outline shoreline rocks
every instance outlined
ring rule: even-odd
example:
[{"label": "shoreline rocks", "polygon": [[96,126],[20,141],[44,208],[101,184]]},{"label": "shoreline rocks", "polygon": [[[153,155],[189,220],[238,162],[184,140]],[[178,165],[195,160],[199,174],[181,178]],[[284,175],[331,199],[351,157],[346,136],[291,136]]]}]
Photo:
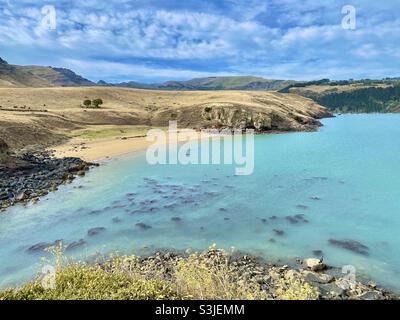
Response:
[{"label": "shoreline rocks", "polygon": [[[226,266],[235,274],[240,274],[241,278],[236,280],[251,281],[259,284],[261,290],[266,291],[273,299],[277,297],[277,292],[289,290],[292,284],[297,281],[304,284],[308,284],[316,290],[318,300],[396,300],[400,299],[400,295],[378,287],[371,282],[365,284],[357,280],[352,282],[346,278],[346,274],[338,275],[329,274],[329,270],[337,268],[323,264],[319,259],[305,259],[304,263],[316,262],[319,267],[315,270],[310,270],[310,266],[300,265],[296,267],[268,262],[261,258],[243,253],[239,253],[227,255],[225,251],[211,247],[207,251],[199,253],[200,260],[207,265],[216,265],[220,264]],[[174,277],[173,272],[179,259],[184,259],[188,257],[188,252],[165,249],[154,253],[149,256],[140,258],[131,267],[132,269],[145,270],[149,272],[153,270],[163,278],[168,280]]]},{"label": "shoreline rocks", "polygon": [[88,163],[78,158],[61,158],[63,159],[54,158],[47,152],[40,153],[27,153],[17,156],[10,156],[7,160],[0,163],[0,211],[18,203],[27,203],[31,201],[35,203],[42,197],[46,195],[50,192],[56,191],[58,187],[63,184],[70,183],[78,176],[82,176],[92,167],[98,164]]},{"label": "shoreline rocks", "polygon": [[323,263],[322,263],[321,259],[310,258],[304,260],[304,264],[305,266],[313,271],[320,271],[325,270],[327,266]]}]

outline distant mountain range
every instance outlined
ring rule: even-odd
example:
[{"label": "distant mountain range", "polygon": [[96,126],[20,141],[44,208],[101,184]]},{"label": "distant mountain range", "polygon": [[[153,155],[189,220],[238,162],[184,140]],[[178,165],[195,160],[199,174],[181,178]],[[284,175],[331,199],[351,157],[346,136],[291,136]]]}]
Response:
[{"label": "distant mountain range", "polygon": [[400,112],[400,78],[387,78],[379,80],[364,79],[360,80],[343,80],[335,81],[328,79],[309,81],[272,80],[251,76],[210,77],[193,79],[186,81],[171,81],[151,84],[132,81],[119,83],[108,83],[102,80],[96,83],[82,77],[69,69],[40,66],[26,66],[10,65],[4,60],[0,58],[0,87],[71,87],[92,86],[121,87],[152,90],[179,90],[183,91],[206,90],[243,90],[276,91],[283,93],[293,93],[307,97],[335,112]]},{"label": "distant mountain range", "polygon": [[169,81],[157,84],[149,84],[131,81],[132,82],[126,82],[115,84],[110,84],[103,81],[98,82],[98,85],[123,87],[156,90],[260,90],[264,91],[279,90],[284,88],[296,82],[295,81],[279,80],[270,80],[259,77],[247,76],[231,76],[229,77],[215,77],[199,78],[186,81]]},{"label": "distant mountain range", "polygon": [[295,81],[281,80],[270,80],[259,77],[247,76],[217,77],[199,78],[186,81],[169,81],[162,83],[149,84],[134,81],[118,83],[108,83],[104,81],[100,81],[96,83],[82,77],[69,69],[41,66],[26,66],[10,65],[4,60],[0,58],[0,87],[42,87],[65,86],[108,86],[155,90],[259,90],[263,91],[280,90],[295,83]]}]

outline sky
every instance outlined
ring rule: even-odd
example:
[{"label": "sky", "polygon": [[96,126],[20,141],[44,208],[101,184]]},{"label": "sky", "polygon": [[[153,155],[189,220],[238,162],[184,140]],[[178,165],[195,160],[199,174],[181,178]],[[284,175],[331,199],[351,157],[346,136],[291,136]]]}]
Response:
[{"label": "sky", "polygon": [[[13,64],[28,65],[41,65],[69,68],[93,81],[104,80],[110,82],[130,81],[159,82],[170,80],[185,80],[198,77],[217,76],[252,75],[272,79],[308,80],[326,78],[335,79],[400,77],[400,0],[369,1],[365,0],[143,0],[71,0],[44,1],[36,0],[0,0],[0,57]],[[343,27],[342,21],[345,17],[345,26],[349,26],[348,12],[342,8],[349,5],[355,9],[355,22],[350,29]]]}]

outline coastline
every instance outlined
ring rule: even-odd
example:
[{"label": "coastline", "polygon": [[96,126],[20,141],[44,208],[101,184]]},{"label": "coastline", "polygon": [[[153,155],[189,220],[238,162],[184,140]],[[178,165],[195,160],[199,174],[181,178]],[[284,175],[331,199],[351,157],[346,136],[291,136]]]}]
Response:
[{"label": "coastline", "polygon": [[101,162],[108,159],[143,151],[153,143],[146,141],[145,137],[141,136],[142,137],[111,138],[91,140],[87,139],[73,138],[65,143],[51,148],[49,149],[56,158],[71,157],[78,157],[85,161],[94,162]]},{"label": "coastline", "polygon": [[[43,289],[43,278],[39,277],[29,282],[17,287],[0,290],[0,300],[28,300],[35,299],[46,300],[81,299],[114,299],[121,300],[162,299],[185,300],[189,299],[202,300],[226,299],[243,300],[399,300],[399,295],[376,285],[373,281],[365,283],[357,279],[349,278],[334,269],[338,269],[325,264],[319,259],[310,258],[298,261],[296,266],[292,266],[274,263],[257,256],[249,255],[243,252],[224,251],[213,245],[207,250],[201,252],[166,250],[160,250],[147,257],[129,256],[114,256],[94,262],[65,262],[62,256],[55,257],[59,262],[53,288]],[[143,288],[158,280],[164,288],[168,288],[168,295],[154,296],[151,290],[141,293],[139,287],[132,284],[132,280],[141,282]],[[94,292],[90,290],[93,276],[102,283],[106,282],[103,287],[98,287],[99,291]],[[65,281],[73,284],[73,288],[64,285]],[[75,281],[79,274],[83,276],[80,281]],[[113,277],[119,280],[113,283]],[[109,286],[113,287],[110,293]]]},{"label": "coastline", "polygon": [[[128,136],[126,137],[115,137],[99,139],[91,139],[73,138],[62,144],[48,149],[56,158],[73,157],[78,157],[84,161],[91,162],[101,163],[102,161],[120,157],[121,156],[132,154],[145,151],[150,146],[156,142],[147,141],[145,136]],[[200,131],[192,132],[191,130],[188,137],[187,135],[184,139],[180,139],[179,133],[185,133],[185,129],[181,129],[177,131],[178,137],[178,143],[182,143],[195,140],[214,139],[223,137],[223,134],[214,134],[210,133],[206,134],[202,133],[200,137]]]},{"label": "coastline", "polygon": [[[132,137],[125,139],[118,138],[100,139],[89,142],[90,148],[85,148],[81,151],[86,151],[88,154],[88,160],[97,161],[103,161],[107,159],[113,159],[126,154],[132,154],[132,153],[144,151],[152,142],[147,142],[144,137]],[[79,149],[77,151],[73,148],[86,147],[88,145],[82,145],[81,143],[88,140],[83,140],[79,141],[75,139],[66,144],[59,146],[60,150],[65,152],[69,151],[72,154],[61,154],[61,158],[70,155],[81,156]],[[99,151],[97,147],[104,145],[113,145],[115,149],[104,157],[99,157]],[[274,264],[274,267],[283,268],[282,270],[283,278],[290,271],[297,272],[297,269],[293,267],[285,267]],[[376,286],[373,284],[366,287],[370,290],[367,296],[379,294],[380,289],[376,290]],[[391,293],[389,291],[382,289],[382,291]],[[357,299],[360,297],[353,297]],[[330,285],[333,282],[329,282]],[[398,299],[397,295],[395,299]]]}]

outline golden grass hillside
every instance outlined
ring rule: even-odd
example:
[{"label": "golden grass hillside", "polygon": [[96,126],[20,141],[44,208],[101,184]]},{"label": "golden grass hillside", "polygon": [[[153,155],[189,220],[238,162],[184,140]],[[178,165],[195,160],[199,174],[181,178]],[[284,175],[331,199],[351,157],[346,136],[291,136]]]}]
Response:
[{"label": "golden grass hillside", "polygon": [[[326,110],[311,100],[292,94],[281,94],[276,92],[234,91],[156,91],[123,88],[101,87],[56,87],[52,88],[0,88],[0,136],[14,149],[35,145],[54,145],[77,131],[89,128],[105,126],[109,129],[121,127],[162,127],[168,125],[168,120],[177,120],[179,128],[218,128],[225,127],[254,128],[260,131],[271,131],[312,130],[319,124],[316,119],[327,115]],[[87,109],[81,107],[84,99],[95,99],[100,98],[105,102],[100,109]]]}]

